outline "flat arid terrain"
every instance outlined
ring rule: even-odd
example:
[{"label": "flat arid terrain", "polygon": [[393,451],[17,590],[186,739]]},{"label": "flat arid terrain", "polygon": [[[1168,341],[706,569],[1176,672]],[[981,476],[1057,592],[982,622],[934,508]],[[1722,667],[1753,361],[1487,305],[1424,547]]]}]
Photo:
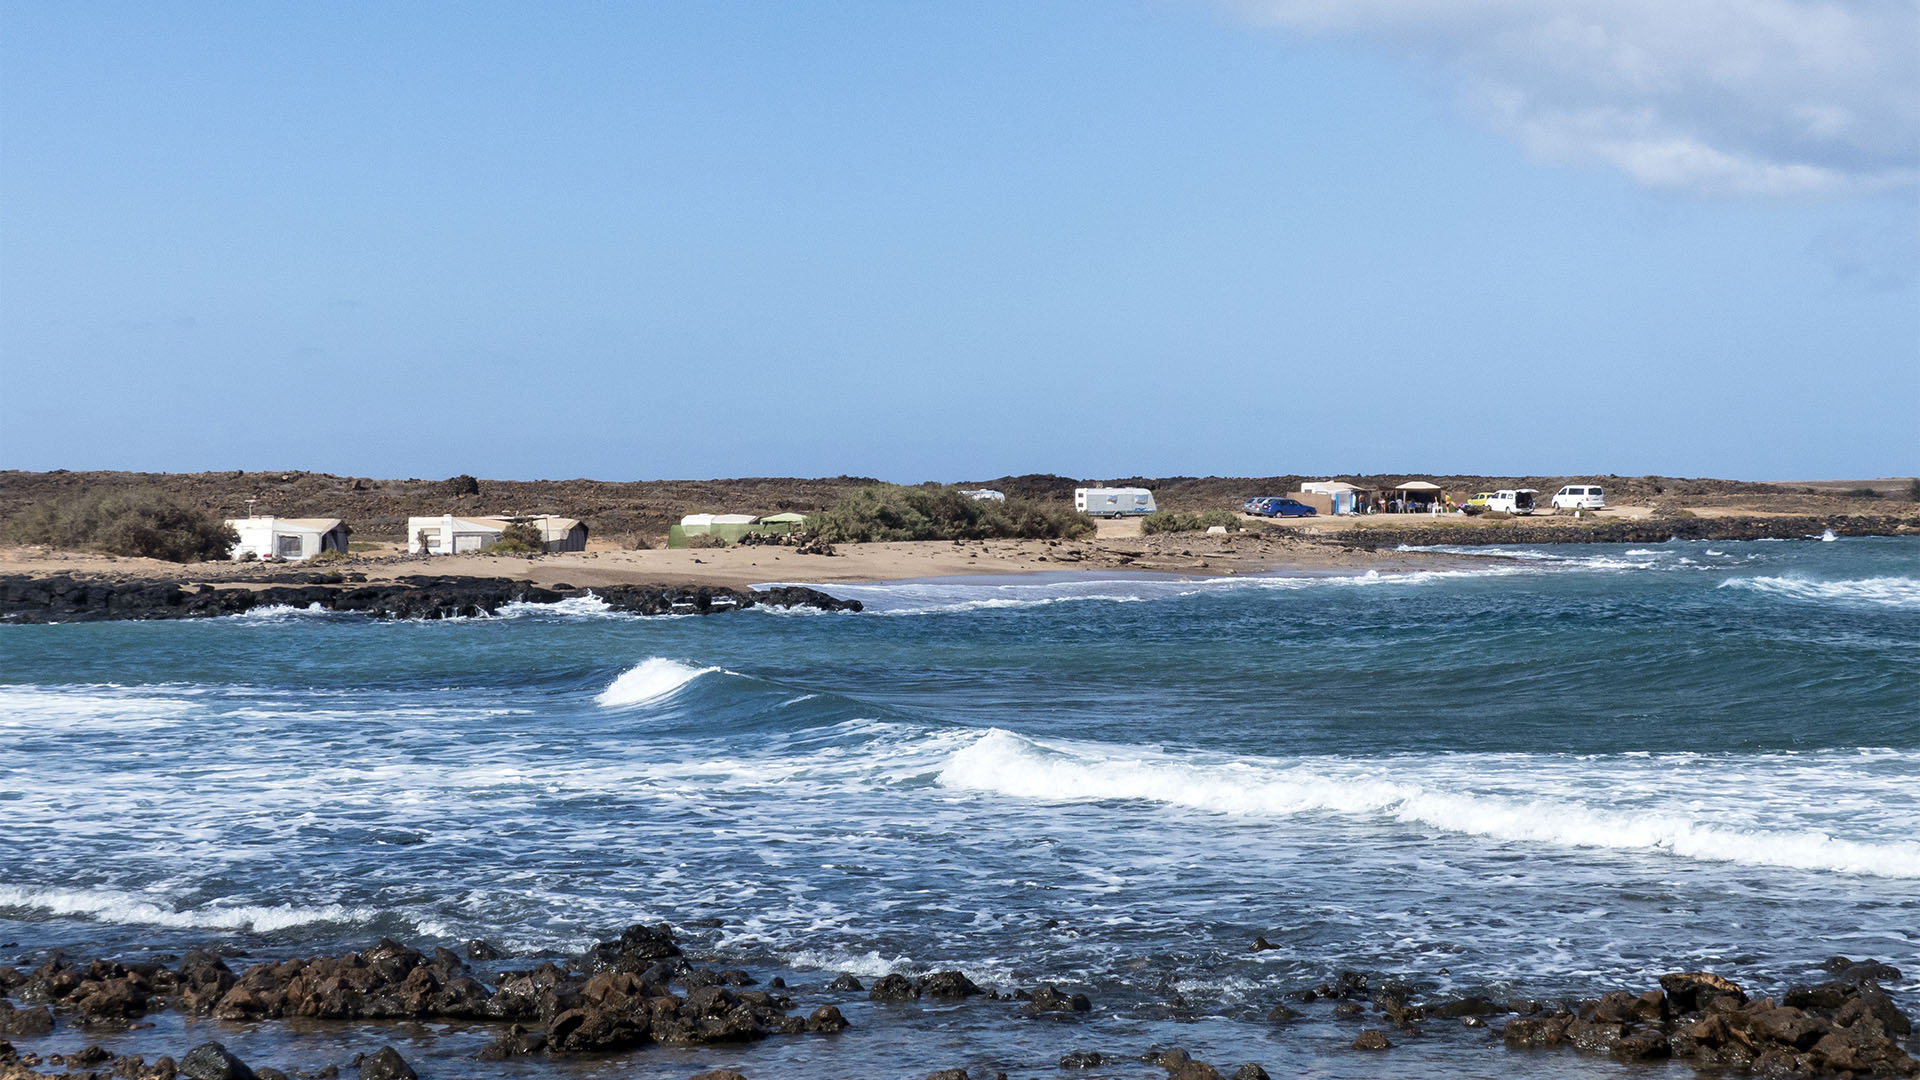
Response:
[{"label": "flat arid terrain", "polygon": [[[587,588],[628,584],[742,586],[770,582],[819,583],[1087,570],[1128,571],[1204,576],[1268,572],[1391,571],[1459,564],[1474,557],[1394,550],[1404,545],[1663,539],[1668,535],[1735,536],[1761,529],[1792,536],[1829,527],[1858,532],[1920,532],[1920,505],[1910,500],[1911,479],[1776,483],[1654,477],[1348,476],[1351,482],[1380,489],[1410,479],[1430,479],[1456,496],[1505,487],[1532,487],[1546,495],[1563,484],[1591,480],[1607,487],[1608,510],[1580,515],[1542,513],[1524,517],[1407,514],[1270,520],[1245,518],[1241,532],[1142,535],[1138,519],[1100,521],[1096,537],[1071,541],[1014,540],[840,544],[833,555],[800,554],[790,547],[666,550],[665,529],[687,512],[766,513],[821,510],[872,479],[854,478],[615,482],[596,481],[384,480],[287,471],[182,474],[0,471],[0,521],[39,500],[105,489],[160,488],[228,517],[254,512],[293,517],[340,517],[353,529],[353,556],[328,566],[380,582],[425,574],[519,579],[541,586]],[[553,513],[586,521],[591,531],[587,551],[531,557],[468,555],[427,559],[403,554],[406,517],[439,514]],[[302,567],[219,563],[181,564],[11,545],[0,549],[0,575],[167,579],[242,587],[279,581]],[[1150,487],[1166,510],[1236,509],[1247,497],[1295,491],[1306,476],[1125,478],[1106,483]],[[970,481],[1018,496],[1066,502],[1083,482],[1049,474]]]}]

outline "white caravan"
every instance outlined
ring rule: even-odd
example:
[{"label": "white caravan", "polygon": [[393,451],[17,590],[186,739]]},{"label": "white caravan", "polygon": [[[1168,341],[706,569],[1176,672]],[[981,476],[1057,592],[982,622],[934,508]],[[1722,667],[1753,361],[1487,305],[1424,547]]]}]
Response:
[{"label": "white caravan", "polygon": [[1099,517],[1115,517],[1152,514],[1157,510],[1152,492],[1144,488],[1075,488],[1074,503],[1076,511]]}]

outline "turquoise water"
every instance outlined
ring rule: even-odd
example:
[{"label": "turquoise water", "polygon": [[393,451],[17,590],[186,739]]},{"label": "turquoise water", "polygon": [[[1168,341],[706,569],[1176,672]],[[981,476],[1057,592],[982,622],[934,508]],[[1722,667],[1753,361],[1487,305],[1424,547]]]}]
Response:
[{"label": "turquoise water", "polygon": [[[6,958],[56,946],[87,956],[227,942],[255,957],[346,951],[388,934],[422,947],[484,938],[527,955],[574,950],[636,919],[672,921],[703,959],[786,977],[803,1003],[841,1002],[857,1027],[835,1040],[781,1040],[725,1053],[647,1051],[605,1066],[608,1076],[670,1076],[726,1062],[756,1075],[918,1075],[953,1064],[1040,1071],[1069,1049],[1182,1045],[1207,1060],[1321,1075],[1369,1075],[1343,1050],[1355,1028],[1323,1017],[1276,1029],[1263,1016],[1285,993],[1351,968],[1412,980],[1430,992],[1546,996],[1650,985],[1660,972],[1707,967],[1777,989],[1832,953],[1883,958],[1920,977],[1920,540],[1859,540],[1524,548],[1477,571],[1193,582],[1068,576],[827,587],[867,602],[867,613],[633,618],[581,601],[484,620],[401,624],[290,610],[203,622],[0,626],[0,937]],[[1091,995],[1096,1013],[1072,1025],[1015,1021],[1003,1002],[885,1008],[819,990],[832,974],[950,969],[1007,989],[1049,979]],[[1457,1032],[1396,1047],[1399,1065],[1436,1075],[1497,1075],[1515,1068],[1505,1051]],[[293,1059],[321,1050],[283,1032],[242,1030],[221,1037]],[[1611,1075],[1612,1064],[1556,1055],[1526,1059],[1532,1073]],[[456,1034],[417,1044],[427,1061],[462,1045]],[[494,1075],[467,1061],[440,1075]]]}]

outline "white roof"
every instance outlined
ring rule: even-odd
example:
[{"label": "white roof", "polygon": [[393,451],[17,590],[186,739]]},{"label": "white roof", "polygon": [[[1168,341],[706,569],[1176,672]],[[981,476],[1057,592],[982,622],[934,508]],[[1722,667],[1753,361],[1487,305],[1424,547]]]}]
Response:
[{"label": "white roof", "polygon": [[332,518],[282,518],[269,515],[226,520],[227,524],[237,529],[249,525],[256,527],[264,526],[285,531],[294,531],[324,533],[339,527],[342,519]]},{"label": "white roof", "polygon": [[1329,494],[1343,491],[1363,490],[1355,485],[1342,481],[1326,481],[1324,482],[1316,482],[1302,483],[1300,491]]},{"label": "white roof", "polygon": [[1399,485],[1393,490],[1414,491],[1437,491],[1442,489],[1438,485],[1424,481],[1414,480]]},{"label": "white roof", "polygon": [[755,523],[758,519],[756,515],[734,514],[690,514],[683,516],[680,523],[683,527],[723,525],[747,525]]}]

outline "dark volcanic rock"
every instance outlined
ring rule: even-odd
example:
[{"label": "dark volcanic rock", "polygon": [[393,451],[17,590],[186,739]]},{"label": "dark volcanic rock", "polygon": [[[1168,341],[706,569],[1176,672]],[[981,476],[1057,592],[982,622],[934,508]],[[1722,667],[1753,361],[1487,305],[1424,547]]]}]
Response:
[{"label": "dark volcanic rock", "polygon": [[27,1037],[47,1034],[53,1029],[55,1021],[51,1009],[45,1006],[30,1008],[17,1008],[10,1002],[0,998],[0,1036]]},{"label": "dark volcanic rock", "polygon": [[918,999],[922,992],[917,984],[898,974],[888,974],[875,981],[868,993],[871,1000],[881,1002],[901,1002]]},{"label": "dark volcanic rock", "polygon": [[923,994],[937,998],[953,999],[983,994],[983,990],[962,973],[956,970],[935,973],[920,977],[917,981],[917,986]]},{"label": "dark volcanic rock", "polygon": [[359,1080],[417,1080],[417,1074],[392,1046],[384,1046],[364,1061],[359,1069]]},{"label": "dark volcanic rock", "polygon": [[1090,999],[1083,993],[1067,995],[1050,983],[1045,983],[1031,993],[1030,999],[1016,1010],[1018,1016],[1032,1017],[1050,1013],[1085,1013],[1091,1011]]},{"label": "dark volcanic rock", "polygon": [[1390,1049],[1392,1044],[1385,1033],[1378,1030],[1368,1029],[1361,1032],[1352,1043],[1352,1048],[1358,1050],[1383,1050]]},{"label": "dark volcanic rock", "polygon": [[[316,575],[326,583],[301,585],[276,584],[260,589],[195,586],[179,581],[105,582],[58,575],[41,578],[21,575],[0,576],[0,620],[24,623],[195,618],[239,614],[257,608],[278,605],[362,614],[379,618],[435,619],[489,615],[511,602],[546,604],[588,593],[585,589],[555,590],[512,579],[414,575],[391,583],[350,585],[347,575]],[[709,586],[633,586],[608,586],[592,592],[614,609],[644,615],[707,614],[761,605],[816,608],[829,611],[860,611],[860,601],[840,600],[812,588],[784,586],[762,591]]]},{"label": "dark volcanic rock", "polygon": [[612,971],[638,973],[646,971],[654,962],[682,955],[670,927],[663,923],[651,927],[643,924],[629,925],[617,941],[602,942],[592,947],[581,958],[581,968],[589,973]]},{"label": "dark volcanic rock", "polygon": [[186,1080],[256,1080],[256,1073],[217,1042],[207,1042],[193,1048],[177,1064],[178,1075]]}]

